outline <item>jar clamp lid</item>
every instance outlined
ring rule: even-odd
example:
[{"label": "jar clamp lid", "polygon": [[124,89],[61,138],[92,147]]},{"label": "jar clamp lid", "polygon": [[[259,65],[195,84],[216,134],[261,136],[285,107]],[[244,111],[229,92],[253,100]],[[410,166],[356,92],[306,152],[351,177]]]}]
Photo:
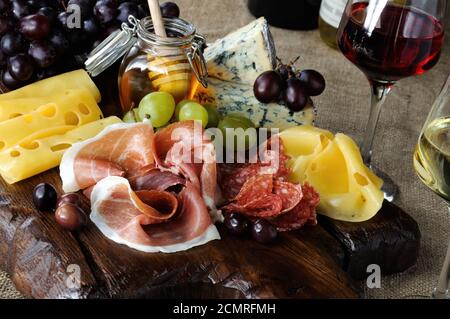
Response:
[{"label": "jar clamp lid", "polygon": [[[98,75],[104,71],[126,54],[137,41],[136,35],[139,27],[140,21],[133,16],[129,16],[128,20],[131,27],[127,23],[123,23],[120,30],[114,32],[98,45],[89,55],[85,63],[86,69],[89,74],[94,77]],[[196,78],[204,87],[208,87],[207,79],[208,75],[206,63],[202,50],[205,44],[205,38],[198,34],[194,34],[190,50],[186,55],[192,70]]]}]

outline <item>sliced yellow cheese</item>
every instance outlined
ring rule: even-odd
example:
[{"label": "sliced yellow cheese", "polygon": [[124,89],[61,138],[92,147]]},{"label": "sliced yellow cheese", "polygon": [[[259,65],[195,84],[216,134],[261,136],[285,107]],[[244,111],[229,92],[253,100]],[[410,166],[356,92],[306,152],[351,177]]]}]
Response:
[{"label": "sliced yellow cheese", "polygon": [[18,99],[14,99],[10,100],[0,101],[0,122],[20,116],[31,112],[36,110],[40,106],[47,103],[51,102],[51,98],[22,98]]},{"label": "sliced yellow cheese", "polygon": [[7,183],[12,184],[58,166],[65,151],[75,143],[94,137],[109,125],[121,122],[120,118],[114,117],[108,117],[77,127],[68,125],[46,129],[24,139],[17,144],[0,152],[0,173]]},{"label": "sliced yellow cheese", "polygon": [[88,91],[95,100],[96,102],[100,102],[101,98],[100,92],[86,71],[80,69],[80,70],[73,71],[62,74],[39,81],[13,91],[0,95],[0,106],[2,101],[24,98],[34,98],[43,97],[47,98],[52,96],[55,94],[59,94],[69,89],[84,89]]},{"label": "sliced yellow cheese", "polygon": [[100,119],[102,115],[101,111],[92,95],[86,90],[74,90],[70,89],[65,91],[58,95],[52,97],[53,102],[42,105],[30,113],[13,118],[0,123],[0,150],[11,147],[23,139],[39,131],[49,128],[66,125],[73,126],[78,126]]},{"label": "sliced yellow cheese", "polygon": [[287,165],[291,168],[290,180],[297,183],[309,182],[320,194],[319,213],[323,214],[335,219],[354,222],[364,221],[373,217],[380,210],[384,197],[381,188],[383,181],[374,174],[369,168],[365,166],[358,148],[354,141],[344,134],[338,134],[334,137],[331,132],[310,126],[305,125],[291,128],[280,133],[285,151],[291,158]]}]

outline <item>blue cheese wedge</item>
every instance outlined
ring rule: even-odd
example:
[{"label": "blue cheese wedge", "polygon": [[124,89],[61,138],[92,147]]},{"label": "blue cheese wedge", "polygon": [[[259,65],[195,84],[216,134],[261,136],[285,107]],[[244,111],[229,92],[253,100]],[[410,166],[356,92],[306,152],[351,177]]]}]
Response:
[{"label": "blue cheese wedge", "polygon": [[243,84],[252,85],[258,76],[265,71],[274,69],[276,65],[276,55],[274,43],[267,22],[264,18],[260,18],[241,28],[218,40],[207,47],[204,54],[207,64],[209,76],[215,78],[226,81]]},{"label": "blue cheese wedge", "polygon": [[208,78],[209,86],[205,89],[200,85],[196,93],[195,98],[202,103],[210,103],[216,105],[220,114],[224,116],[231,114],[239,114],[248,118],[258,127],[285,129],[289,127],[305,124],[313,124],[316,113],[314,107],[310,106],[299,112],[292,113],[286,106],[275,103],[264,104],[258,101],[254,96],[253,87],[249,85],[233,83],[212,78]]}]

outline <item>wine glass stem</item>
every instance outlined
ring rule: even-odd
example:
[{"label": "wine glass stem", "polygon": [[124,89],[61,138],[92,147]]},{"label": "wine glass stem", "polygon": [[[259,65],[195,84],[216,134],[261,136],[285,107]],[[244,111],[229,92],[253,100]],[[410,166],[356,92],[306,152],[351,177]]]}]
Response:
[{"label": "wine glass stem", "polygon": [[[432,296],[437,299],[445,299],[450,297],[449,295],[450,275],[450,244],[448,247],[446,256],[443,267],[441,271],[437,287],[434,290]],[[449,209],[450,211],[450,206]]]},{"label": "wine glass stem", "polygon": [[382,105],[383,105],[387,96],[390,91],[392,86],[391,84],[371,83],[372,94],[371,95],[371,106],[369,118],[368,123],[366,127],[362,147],[362,154],[364,163],[370,167],[372,154],[372,149],[375,131],[377,126],[380,114]]}]

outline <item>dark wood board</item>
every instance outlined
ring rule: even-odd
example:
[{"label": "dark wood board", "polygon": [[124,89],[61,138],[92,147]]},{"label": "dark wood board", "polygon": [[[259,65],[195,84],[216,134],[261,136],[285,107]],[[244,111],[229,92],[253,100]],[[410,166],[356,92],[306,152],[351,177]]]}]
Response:
[{"label": "dark wood board", "polygon": [[[62,230],[57,224],[52,214],[36,212],[32,203],[32,188],[40,182],[53,183],[61,195],[61,185],[57,168],[11,186],[0,180],[0,267],[8,272],[17,287],[25,296],[35,298],[220,298],[357,298],[361,296],[353,277],[361,278],[367,265],[375,262],[396,272],[404,270],[413,264],[417,258],[420,236],[416,222],[395,205],[386,204],[376,218],[366,223],[352,224],[335,222],[325,218],[321,220],[322,225],[285,233],[272,245],[261,245],[250,239],[230,237],[219,225],[222,239],[188,251],[174,254],[145,254],[107,240],[92,223],[78,233],[72,233]],[[116,71],[112,69],[97,80],[100,89],[104,95],[103,108],[105,115],[117,114],[115,85]],[[69,265],[79,265],[81,272],[81,287],[72,288],[66,284],[72,275]],[[360,234],[371,233],[369,240]],[[402,254],[398,254],[399,249],[409,248]],[[356,245],[349,245],[349,240],[353,240]]]}]

